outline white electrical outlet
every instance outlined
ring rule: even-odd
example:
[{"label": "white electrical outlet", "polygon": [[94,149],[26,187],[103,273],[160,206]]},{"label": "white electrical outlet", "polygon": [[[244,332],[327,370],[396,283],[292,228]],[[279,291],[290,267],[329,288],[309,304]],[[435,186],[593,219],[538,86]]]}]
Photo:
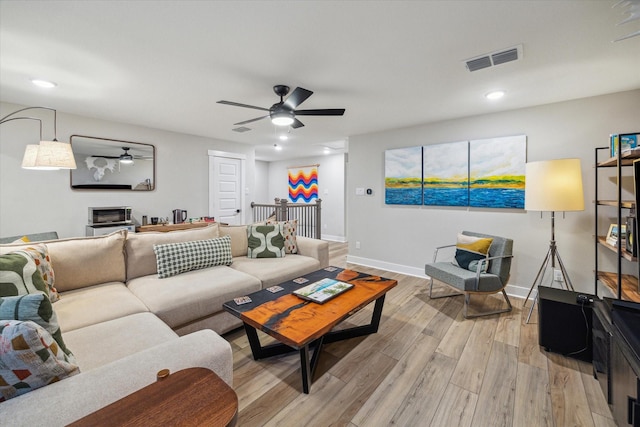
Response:
[{"label": "white electrical outlet", "polygon": [[361,247],[361,245],[359,241],[356,241],[356,246],[355,244],[356,249],[360,249]]},{"label": "white electrical outlet", "polygon": [[564,281],[562,273],[563,272],[559,269],[554,269],[554,281],[562,282]]}]

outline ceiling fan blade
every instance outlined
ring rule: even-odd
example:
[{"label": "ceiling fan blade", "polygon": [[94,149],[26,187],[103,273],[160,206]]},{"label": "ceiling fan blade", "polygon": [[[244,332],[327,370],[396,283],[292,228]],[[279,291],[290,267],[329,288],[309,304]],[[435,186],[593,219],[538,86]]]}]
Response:
[{"label": "ceiling fan blade", "polygon": [[306,115],[327,116],[341,116],[345,113],[345,109],[312,109],[310,110],[295,110],[294,113],[296,115]]},{"label": "ceiling fan blade", "polygon": [[300,121],[299,120],[294,118],[294,122],[291,125],[292,128],[296,129],[302,127],[304,127],[304,124]]},{"label": "ceiling fan blade", "polygon": [[236,123],[234,123],[234,127],[236,125],[242,125],[257,121],[266,118],[270,116],[268,115],[264,116],[263,116]]},{"label": "ceiling fan blade", "polygon": [[303,88],[297,87],[289,96],[284,103],[288,108],[294,109],[308,98],[313,94],[313,92]]},{"label": "ceiling fan blade", "polygon": [[228,101],[220,100],[222,101],[217,101],[217,103],[227,105],[241,107],[255,109],[265,111],[269,111],[269,109],[267,108],[260,107],[244,104]]}]

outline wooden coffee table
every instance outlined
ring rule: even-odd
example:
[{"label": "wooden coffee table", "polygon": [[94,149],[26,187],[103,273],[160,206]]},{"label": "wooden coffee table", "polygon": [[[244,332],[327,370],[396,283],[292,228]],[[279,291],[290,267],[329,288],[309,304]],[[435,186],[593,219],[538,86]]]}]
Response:
[{"label": "wooden coffee table", "polygon": [[[292,281],[281,283],[282,291],[273,294],[266,289],[247,295],[252,299],[251,303],[239,305],[232,300],[222,305],[226,310],[243,321],[254,359],[257,360],[294,351],[299,349],[301,362],[303,392],[308,393],[321,349],[324,344],[366,335],[377,332],[382,312],[386,292],[397,285],[398,281],[334,267],[330,267],[302,276],[309,281],[301,285]],[[294,290],[308,285],[323,278],[331,278],[354,284],[353,288],[322,304],[306,301],[292,294]],[[370,324],[335,331],[331,331],[335,326],[373,301],[375,304]],[[280,343],[262,346],[258,337],[257,329],[277,339]],[[310,360],[309,353],[310,347],[316,347]]]}]

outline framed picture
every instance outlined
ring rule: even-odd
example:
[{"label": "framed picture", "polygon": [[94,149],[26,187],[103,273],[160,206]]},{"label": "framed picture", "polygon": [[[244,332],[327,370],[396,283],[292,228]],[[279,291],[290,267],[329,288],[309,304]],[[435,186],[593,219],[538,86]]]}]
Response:
[{"label": "framed picture", "polygon": [[618,223],[610,224],[610,226],[606,238],[606,242],[613,246],[617,246],[618,239],[625,240],[626,238],[626,224],[621,224],[622,229],[620,233],[618,230]]}]

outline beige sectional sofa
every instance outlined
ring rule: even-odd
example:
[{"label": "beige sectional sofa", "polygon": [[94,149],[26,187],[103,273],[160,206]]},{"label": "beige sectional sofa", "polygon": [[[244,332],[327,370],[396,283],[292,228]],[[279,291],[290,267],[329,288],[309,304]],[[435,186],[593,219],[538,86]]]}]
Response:
[{"label": "beige sectional sofa", "polygon": [[[204,228],[164,233],[143,233],[127,234],[124,230],[106,236],[65,239],[43,242],[47,247],[55,273],[55,285],[62,298],[53,304],[66,346],[73,352],[81,373],[0,403],[1,425],[65,425],[137,390],[155,381],[157,371],[167,368],[173,371],[196,366],[212,369],[228,384],[232,384],[233,359],[230,345],[219,335],[242,325],[240,321],[221,309],[223,302],[328,266],[328,243],[319,240],[297,237],[299,253],[275,259],[247,259],[247,226],[224,227],[214,224]],[[171,277],[159,279],[153,245],[211,239],[227,235],[231,237],[232,264],[190,271]],[[0,254],[11,252],[21,245],[0,245]]]}]

